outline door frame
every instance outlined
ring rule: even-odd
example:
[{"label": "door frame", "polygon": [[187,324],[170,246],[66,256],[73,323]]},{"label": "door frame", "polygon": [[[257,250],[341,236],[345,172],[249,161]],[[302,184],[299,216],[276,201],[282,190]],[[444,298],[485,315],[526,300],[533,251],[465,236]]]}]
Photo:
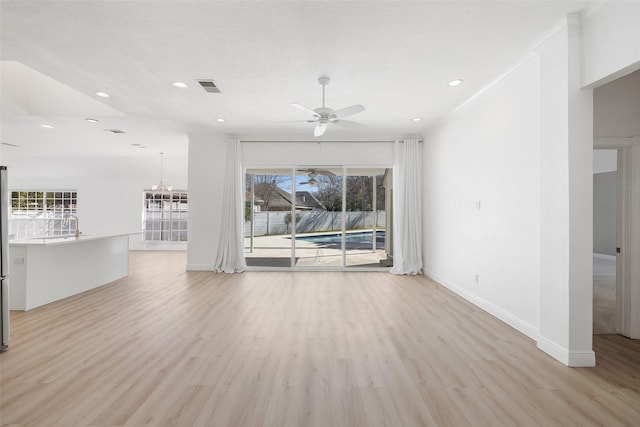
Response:
[{"label": "door frame", "polygon": [[640,136],[631,138],[594,138],[594,150],[609,149],[614,149],[618,151],[618,165],[617,228],[616,279],[616,332],[624,336],[636,339],[640,338],[640,264],[630,262],[640,255],[640,227],[632,227],[631,219],[640,214]]}]

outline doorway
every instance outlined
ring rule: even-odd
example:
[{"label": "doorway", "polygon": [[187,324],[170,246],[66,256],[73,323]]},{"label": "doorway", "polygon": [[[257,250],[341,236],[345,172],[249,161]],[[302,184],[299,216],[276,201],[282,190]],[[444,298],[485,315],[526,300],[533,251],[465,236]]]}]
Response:
[{"label": "doorway", "polygon": [[618,234],[618,150],[594,150],[593,197],[593,334],[613,334],[617,333],[616,274],[616,258]]},{"label": "doorway", "polygon": [[[594,159],[600,150],[615,150],[617,154],[617,232],[615,274],[616,287],[615,304],[615,333],[636,339],[640,338],[640,264],[636,262],[640,253],[640,229],[635,225],[640,214],[640,175],[638,171],[640,167],[640,123],[637,119],[640,108],[640,69],[595,88],[593,93],[594,121]],[[596,313],[596,302],[594,298],[594,321]],[[594,231],[594,250],[597,238]],[[598,264],[594,262],[594,272],[598,268]],[[594,283],[594,295],[597,290]]]}]

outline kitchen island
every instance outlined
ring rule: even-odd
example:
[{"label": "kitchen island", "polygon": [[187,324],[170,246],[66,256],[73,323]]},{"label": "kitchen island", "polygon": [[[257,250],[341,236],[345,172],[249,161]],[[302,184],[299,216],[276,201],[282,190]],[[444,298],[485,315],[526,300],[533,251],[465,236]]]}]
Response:
[{"label": "kitchen island", "polygon": [[129,235],[138,233],[127,233],[118,235],[53,237],[37,239],[15,240],[9,242],[10,272],[10,310],[29,310],[100,286],[128,275],[129,266],[128,261]]}]

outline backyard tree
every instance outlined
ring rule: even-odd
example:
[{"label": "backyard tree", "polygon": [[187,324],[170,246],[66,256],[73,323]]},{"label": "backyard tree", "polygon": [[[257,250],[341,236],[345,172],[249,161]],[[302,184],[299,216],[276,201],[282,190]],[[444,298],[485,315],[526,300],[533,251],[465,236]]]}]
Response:
[{"label": "backyard tree", "polygon": [[262,207],[263,210],[268,211],[269,209],[270,203],[278,193],[280,184],[286,181],[289,177],[282,175],[250,175],[248,173],[245,180],[247,192],[251,190],[251,178],[254,178],[254,191],[255,197],[263,202]]},{"label": "backyard tree", "polygon": [[[368,176],[346,176],[346,211],[368,211],[372,210],[373,198],[373,180]],[[314,195],[329,211],[342,211],[342,176],[319,176],[315,179],[318,183],[318,188]],[[375,180],[375,185],[377,185],[377,210],[384,210],[384,190],[382,186],[383,175],[378,175]]]},{"label": "backyard tree", "polygon": [[315,197],[325,206],[328,211],[342,211],[342,176],[328,176],[322,175],[315,178],[318,184],[317,192],[314,193]]},{"label": "backyard tree", "polygon": [[[290,225],[292,221],[292,216],[291,212],[290,212],[286,214],[284,218],[284,221],[287,227],[287,232],[291,231],[290,230]],[[297,225],[300,222],[302,217],[300,217],[302,216],[298,213],[295,214],[295,219]]]}]

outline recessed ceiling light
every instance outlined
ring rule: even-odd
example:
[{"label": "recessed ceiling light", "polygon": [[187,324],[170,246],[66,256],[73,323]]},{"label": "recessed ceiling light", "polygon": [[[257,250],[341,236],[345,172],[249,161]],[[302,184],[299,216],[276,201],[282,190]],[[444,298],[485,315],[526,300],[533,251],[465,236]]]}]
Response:
[{"label": "recessed ceiling light", "polygon": [[450,81],[448,84],[449,86],[454,87],[459,85],[463,83],[463,80],[461,79],[457,79]]},{"label": "recessed ceiling light", "polygon": [[54,129],[54,126],[47,124],[41,124],[40,126],[44,128],[50,129]]},{"label": "recessed ceiling light", "polygon": [[97,96],[105,98],[108,98],[110,95],[104,92],[99,91],[95,93]]},{"label": "recessed ceiling light", "polygon": [[86,121],[93,123],[98,123],[99,121],[98,119],[90,118],[85,118],[85,122]]},{"label": "recessed ceiling light", "polygon": [[226,119],[222,118],[216,118],[216,122],[222,123],[226,121]]},{"label": "recessed ceiling light", "polygon": [[179,81],[174,81],[173,83],[172,81],[172,86],[176,87],[177,88],[185,88],[189,87],[184,83]]},{"label": "recessed ceiling light", "polygon": [[419,122],[423,120],[421,117],[415,117],[417,118],[413,118],[412,121],[415,122]]}]

